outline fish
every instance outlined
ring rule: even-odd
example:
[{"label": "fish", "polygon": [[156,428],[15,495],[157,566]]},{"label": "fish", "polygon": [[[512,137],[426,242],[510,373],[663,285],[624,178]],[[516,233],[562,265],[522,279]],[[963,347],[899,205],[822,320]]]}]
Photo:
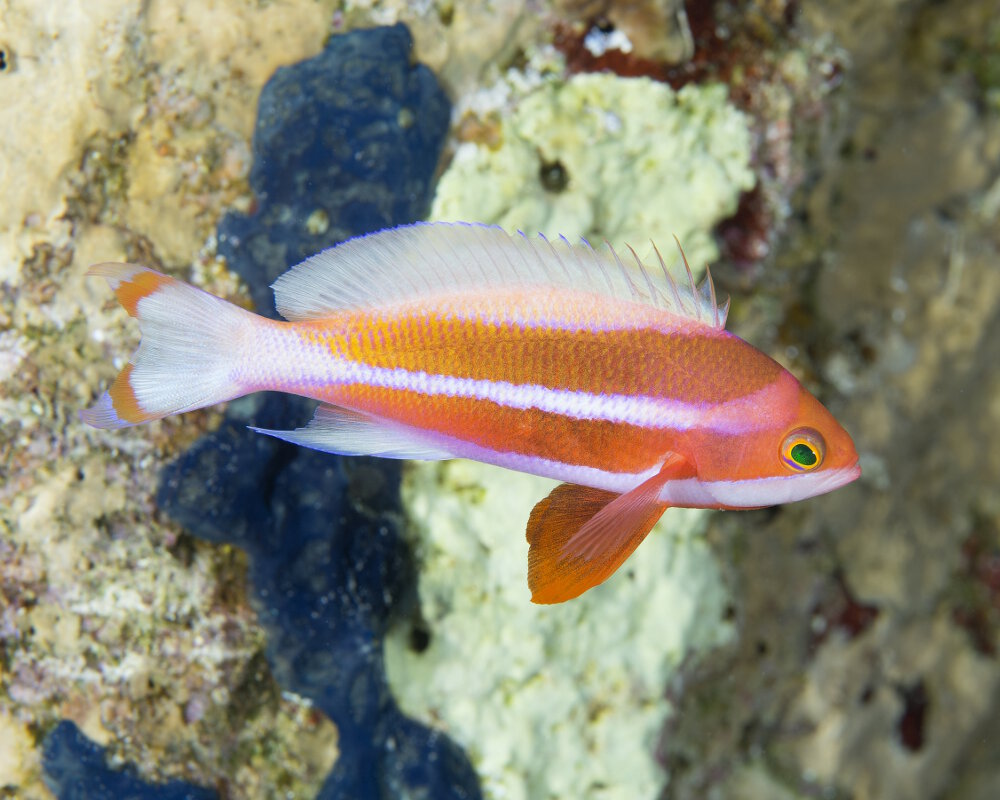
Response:
[{"label": "fish", "polygon": [[320,402],[309,424],[293,430],[250,429],[301,446],[341,455],[427,460],[466,458],[560,481],[531,511],[527,524],[529,590],[535,604],[564,603],[608,579],[636,549],[668,507],[751,509],[802,500],[840,488],[859,477],[858,455],[851,437],[826,408],[784,367],[725,328],[729,300],[720,303],[710,274],[697,285],[681,249],[687,280],[675,280],[655,244],[645,261],[632,249],[509,233],[496,226],[468,223],[416,223],[354,238],[312,256],[283,274],[272,285],[280,320],[263,317],[174,278],[137,264],[96,263],[87,274],[103,277],[142,331],[139,347],[106,392],[79,416],[90,426],[115,430],[267,390],[301,395]]}]

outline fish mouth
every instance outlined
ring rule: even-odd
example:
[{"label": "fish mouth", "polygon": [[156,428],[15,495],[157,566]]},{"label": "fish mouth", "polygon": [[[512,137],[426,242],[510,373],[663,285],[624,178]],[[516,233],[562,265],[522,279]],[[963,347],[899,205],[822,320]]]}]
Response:
[{"label": "fish mouth", "polygon": [[861,473],[861,467],[856,459],[854,464],[827,471],[820,485],[816,487],[816,495],[827,493],[835,490],[854,481],[860,477]]},{"label": "fish mouth", "polygon": [[845,485],[861,477],[862,471],[858,460],[855,460],[854,464],[848,467],[841,468],[834,471],[840,480],[834,488]]}]

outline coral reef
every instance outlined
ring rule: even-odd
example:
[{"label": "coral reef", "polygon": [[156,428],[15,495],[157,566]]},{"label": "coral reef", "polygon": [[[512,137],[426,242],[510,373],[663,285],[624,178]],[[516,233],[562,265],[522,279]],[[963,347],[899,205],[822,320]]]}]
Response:
[{"label": "coral reef", "polygon": [[259,6],[102,0],[82,6],[12,1],[0,12],[1,172],[6,194],[0,213],[0,753],[0,792],[24,798],[50,797],[41,780],[41,740],[59,719],[72,719],[91,740],[107,747],[110,765],[132,763],[143,778],[227,785],[237,794],[268,794],[275,785],[309,796],[336,756],[335,727],[300,698],[275,688],[245,696],[238,690],[257,676],[265,637],[243,591],[245,564],[240,552],[200,544],[155,511],[152,501],[161,465],[218,419],[216,411],[120,438],[85,429],[75,418],[94,388],[109,380],[137,335],[105,293],[82,278],[88,264],[109,259],[136,259],[170,270],[194,262],[196,274],[216,292],[239,299],[238,281],[226,275],[205,252],[222,209],[240,203],[245,191],[254,102],[266,77],[280,64],[315,54],[326,35],[322,8],[311,0]]},{"label": "coral reef", "polygon": [[[397,709],[385,685],[379,641],[386,621],[406,589],[405,553],[391,515],[396,506],[394,464],[340,466],[337,459],[263,438],[246,430],[244,416],[250,409],[257,424],[288,428],[303,411],[302,404],[276,396],[257,409],[255,400],[234,404],[226,420],[167,470],[157,503],[190,532],[212,541],[238,544],[247,552],[261,619],[269,633],[267,653],[273,673],[284,684],[338,722],[340,756],[319,797],[379,797],[384,784],[404,793],[409,786],[425,787],[436,797],[476,797],[476,780],[462,754],[446,737],[408,721]],[[410,37],[402,27],[335,36],[318,57],[281,71],[263,88],[250,182],[260,200],[252,218],[228,217],[220,225],[220,239],[230,255],[230,264],[247,279],[253,295],[263,297],[276,267],[347,237],[418,218],[428,202],[428,189],[447,126],[448,104],[429,70],[409,63]],[[338,225],[320,230],[302,223],[301,203],[337,216]],[[77,745],[45,762],[73,775],[67,761],[73,753],[93,759]],[[66,729],[58,728],[49,736],[49,751],[59,750]],[[94,792],[103,791],[108,777],[95,773]],[[375,162],[358,164],[355,153],[371,153]],[[377,511],[359,512],[354,505],[364,501]],[[308,181],[313,192],[300,191]]]},{"label": "coral reef", "polygon": [[[83,5],[7,0],[0,15],[0,172],[6,196],[0,211],[0,796],[298,796],[468,795],[545,797],[554,795],[706,797],[942,797],[981,800],[998,796],[1000,553],[997,375],[1000,178],[996,11],[988,0],[695,2],[672,2],[573,0],[408,3],[403,0],[215,0],[99,0]],[[712,240],[731,264],[712,269],[734,298],[731,326],[793,369],[844,419],[864,454],[864,481],[833,496],[782,510],[691,517],[672,511],[629,569],[575,605],[543,612],[525,605],[523,521],[542,484],[467,463],[406,467],[401,475],[374,462],[311,457],[243,432],[245,421],[284,423],[307,410],[262,397],[117,434],[82,429],[74,415],[119,368],[137,333],[104,291],[81,278],[89,262],[138,259],[242,303],[270,304],[267,280],[305,252],[367,226],[337,227],[354,209],[344,192],[310,186],[293,159],[325,148],[275,124],[279,152],[250,147],[259,92],[276,68],[319,54],[329,33],[403,20],[413,28],[415,59],[437,69],[456,101],[454,166],[507,154],[531,215],[510,226],[542,226],[554,207],[576,234],[617,235],[588,198],[568,203],[594,171],[561,158],[581,145],[550,140],[530,127],[542,119],[564,133],[573,121],[566,98],[606,110],[622,75],[636,76],[630,102],[661,97],[663,118],[682,119],[677,91],[739,126],[757,188],[720,203],[737,215],[686,234],[665,218],[627,236]],[[419,170],[382,174],[394,194],[360,189],[372,226],[421,215],[429,150]],[[371,119],[393,146],[408,147],[430,124],[417,103]],[[640,161],[614,157],[618,174],[594,178],[610,198],[641,186]],[[287,91],[273,102],[309,127],[314,112]],[[595,114],[568,129],[606,135]],[[279,171],[307,191],[283,195]],[[660,769],[649,753],[661,723]],[[215,254],[220,229],[232,271]],[[384,635],[389,683],[379,670]]]},{"label": "coral reef", "polygon": [[[337,724],[340,755],[317,797],[379,798],[412,795],[419,787],[435,798],[478,798],[477,778],[460,750],[445,736],[404,718],[387,688],[382,661],[381,638],[388,621],[405,597],[412,578],[407,553],[398,531],[398,466],[371,459],[339,459],[253,434],[236,408],[216,431],[208,435],[166,471],[158,502],[198,537],[237,544],[248,552],[251,582],[262,621],[268,632],[268,659],[273,674],[286,689],[308,698]],[[287,426],[292,416],[286,399],[274,396],[251,414],[255,424]]]},{"label": "coral reef", "polygon": [[[219,227],[218,244],[263,310],[271,306],[267,283],[290,263],[353,232],[413,219],[435,162],[432,156],[399,165],[388,153],[442,133],[446,108],[432,92],[399,107],[378,107],[371,90],[321,57],[310,66],[317,103],[297,95],[303,71],[279,72],[262,101],[252,169],[246,140],[254,90],[277,65],[318,49],[324,27],[315,9],[295,2],[261,11],[255,22],[227,8],[153,2],[139,18],[134,5],[122,1],[107,12],[121,23],[86,29],[94,48],[112,53],[107,84],[82,128],[67,132],[66,159],[56,147],[48,155],[59,194],[23,249],[34,254],[4,287],[18,315],[4,341],[3,374],[12,378],[10,417],[33,427],[3,450],[15,474],[11,526],[18,534],[5,566],[11,597],[4,623],[18,642],[5,683],[21,718],[43,720],[42,731],[58,717],[71,717],[93,741],[109,745],[109,764],[133,763],[146,778],[180,776],[241,794],[269,793],[275,786],[309,795],[335,755],[334,736],[320,709],[337,716],[340,699],[282,657],[309,651],[308,631],[293,641],[265,617],[263,631],[244,601],[243,554],[228,547],[214,551],[154,512],[148,497],[158,464],[220,421],[218,411],[162,423],[130,438],[136,449],[123,469],[120,438],[78,431],[69,413],[86,403],[85,391],[46,382],[50,363],[38,360],[38,324],[43,338],[69,326],[75,339],[59,342],[57,368],[98,386],[101,353],[128,349],[121,315],[100,293],[81,287],[82,265],[118,254],[165,268],[193,262],[195,279],[216,291],[239,299],[246,290],[212,258],[214,219],[230,204],[251,213],[229,216]],[[648,754],[652,731],[667,710],[655,689],[689,648],[726,635],[717,612],[723,596],[707,553],[684,533],[659,543],[703,582],[663,584],[662,592],[688,585],[713,610],[713,624],[688,629],[686,616],[658,634],[678,637],[671,649],[642,656],[639,668],[607,664],[619,678],[584,686],[579,696],[592,708],[608,706],[614,686],[634,682],[644,687],[633,704],[602,712],[586,747],[603,737],[638,743],[633,756],[636,784],[649,788],[661,778]],[[342,756],[324,791],[334,792],[368,776],[394,728],[397,740],[426,745],[457,777],[454,792],[476,791],[465,761],[448,741],[401,717],[385,686],[372,683],[375,711],[340,725]],[[511,3],[503,5],[513,25],[488,48],[458,35],[495,11],[463,6],[451,16],[443,71],[465,86],[456,65],[484,62],[538,35],[538,22]],[[244,545],[256,564],[266,550],[266,529],[229,517],[224,535],[204,513],[211,506],[174,473],[159,495],[159,503],[194,532]],[[211,486],[212,444],[245,459],[236,428],[247,415],[281,417],[296,411],[247,401],[234,407],[218,432],[179,462],[200,488]],[[322,675],[333,687],[345,675],[379,669],[377,643],[386,621],[376,615],[314,635],[354,646],[365,658]],[[84,593],[71,569],[53,570],[54,547],[36,552],[40,529],[76,536],[61,558],[71,564],[77,548],[97,554]],[[72,456],[41,491],[28,456],[41,457],[54,439],[70,453],[98,453]],[[735,150],[746,151],[746,133],[715,90],[689,90],[698,108],[736,124]],[[284,487],[281,475],[297,457],[282,449],[260,454],[262,472],[244,476]],[[67,689],[67,660],[91,652],[101,668],[79,671],[84,686],[99,687],[99,698]],[[487,774],[504,746],[502,738],[476,744],[481,727],[459,729]],[[415,710],[452,714],[433,685],[425,696],[414,683],[400,692]],[[648,81],[634,81],[635,101],[662,99],[663,123],[684,104]],[[606,107],[620,79],[582,76],[579,85]],[[526,480],[516,494],[485,492],[527,512],[539,483]],[[523,557],[497,606],[522,608]],[[338,142],[370,156],[364,163],[320,162]],[[292,502],[283,490],[267,497],[274,511],[249,503],[262,526]],[[42,77],[27,68],[33,54],[22,45],[9,57],[19,79]],[[276,614],[282,620],[323,602],[305,592]],[[458,614],[436,615],[419,611],[438,632],[467,624]],[[268,653],[283,684],[303,689],[282,692],[261,662],[266,632]],[[356,140],[347,118],[385,133],[382,139]],[[258,591],[273,594],[282,574],[255,573]],[[419,663],[428,676],[435,655],[461,656],[438,642]],[[553,164],[540,177],[550,192],[568,177]],[[390,583],[406,568],[385,555],[389,565],[372,573]],[[309,565],[314,543],[300,556],[290,535],[287,563]],[[459,596],[481,577],[472,562],[456,587]],[[157,687],[140,698],[146,714],[130,713],[144,677]],[[509,535],[510,554],[524,547],[520,515]],[[49,415],[71,434],[62,440],[38,421]],[[26,592],[36,585],[40,609],[24,616]],[[338,87],[352,82],[363,97],[348,100],[349,115]],[[85,299],[67,308],[51,302],[58,282],[60,294]],[[580,779],[596,784],[606,768],[599,759]],[[437,525],[417,517],[432,553]],[[552,100],[563,83],[550,74],[541,94]],[[344,492],[344,476],[330,478],[331,503]],[[391,761],[401,768],[421,756],[417,747]],[[45,716],[28,716],[25,708],[40,701],[49,704]],[[443,580],[430,558],[426,585]],[[66,594],[52,592],[47,579],[57,574]],[[369,47],[353,45],[355,60],[380,49]],[[582,641],[588,619],[577,617],[572,621]],[[651,546],[650,566],[670,559]],[[17,721],[7,728],[16,741],[26,741]],[[435,39],[425,23],[420,53]],[[285,749],[296,737],[305,745],[294,756]],[[398,89],[407,80],[395,74],[383,82]],[[106,649],[95,649],[92,630],[99,631]],[[469,475],[487,488],[498,478]],[[378,517],[392,540],[395,522]],[[70,735],[57,727],[52,747]],[[274,766],[262,763],[262,752],[274,753]],[[548,782],[535,764],[532,782]],[[500,555],[488,568],[515,561]],[[461,507],[448,512],[454,530]],[[405,780],[427,780],[419,769]],[[238,48],[249,41],[256,58]],[[550,623],[537,637],[555,635]],[[538,97],[535,117],[546,114]],[[108,535],[114,547],[97,546]]]},{"label": "coral reef", "polygon": [[[408,465],[403,498],[417,561],[419,605],[412,619],[391,629],[386,643],[390,681],[403,709],[451,734],[467,750],[489,797],[654,797],[665,776],[653,757],[656,734],[671,710],[661,693],[679,663],[694,652],[726,640],[732,628],[725,620],[726,597],[714,559],[697,536],[705,522],[704,512],[671,512],[625,574],[566,607],[540,609],[526,605],[524,525],[531,507],[551,486],[547,481],[466,463]],[[648,79],[600,75],[565,76],[551,50],[539,50],[524,68],[459,101],[458,149],[438,185],[432,217],[494,221],[507,228],[633,243],[644,251],[651,236],[665,242],[676,231],[695,265],[716,257],[712,227],[735,209],[740,193],[753,185],[749,121],[728,102],[725,86],[688,87],[677,93]],[[675,609],[667,620],[659,609]]]},{"label": "coral reef", "polygon": [[581,42],[588,53],[595,59],[612,50],[648,63],[663,65],[687,62],[692,56],[691,32],[684,0],[557,0],[556,4],[561,24],[558,36],[565,36],[569,27],[578,35],[582,34]]},{"label": "coral reef", "polygon": [[[828,108],[828,98],[843,77],[845,54],[831,37],[803,35],[796,24],[798,3],[782,1],[756,3],[704,2],[686,4],[630,2],[605,7],[599,0],[570,1],[585,18],[556,23],[553,44],[564,58],[569,74],[610,72],[624,77],[648,77],[679,90],[683,87],[723,84],[731,102],[745,114],[753,139],[751,163],[757,179],[753,189],[741,195],[737,211],[720,222],[715,233],[722,255],[722,266],[743,284],[751,283],[781,232],[791,211],[789,201],[805,176],[802,163],[808,160],[815,145],[812,137]],[[637,43],[653,30],[659,30],[662,41],[674,40],[671,51],[684,53],[682,58],[656,57]],[[670,21],[671,33],[663,29],[664,20]]]},{"label": "coral reef", "polygon": [[[4,138],[0,156],[0,174],[7,192],[0,213],[0,281],[16,288],[30,275],[17,267],[44,243],[57,251],[73,250],[83,220],[100,213],[103,219],[156,242],[158,256],[173,263],[191,261],[218,217],[209,212],[231,203],[249,162],[244,146],[253,124],[252,109],[260,87],[277,66],[317,52],[328,29],[321,4],[305,0],[290,0],[241,14],[237,3],[215,3],[112,0],[63,7],[57,15],[43,3],[16,1],[4,4],[0,41],[7,66],[0,73],[5,99],[0,115]],[[104,207],[118,199],[125,201],[112,210]]]},{"label": "coral reef", "polygon": [[[619,248],[628,242],[644,253],[651,238],[662,245],[676,234],[693,264],[704,265],[718,255],[711,231],[714,225],[735,211],[740,193],[753,187],[755,177],[749,167],[751,144],[747,119],[728,103],[725,86],[689,86],[676,93],[668,87],[645,78],[628,79],[606,74],[579,75],[566,80],[551,72],[540,76],[515,95],[515,86],[488,93],[504,98],[508,107],[492,139],[462,142],[440,181],[431,215],[437,219],[473,219],[497,223],[506,228],[599,241],[606,239]],[[488,118],[491,109],[480,107],[479,114]]]}]

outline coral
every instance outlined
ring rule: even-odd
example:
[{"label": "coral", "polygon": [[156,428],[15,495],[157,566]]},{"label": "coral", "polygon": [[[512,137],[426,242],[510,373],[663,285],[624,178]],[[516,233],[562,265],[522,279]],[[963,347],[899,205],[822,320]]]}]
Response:
[{"label": "coral", "polygon": [[[691,35],[683,0],[579,0],[556,0],[556,6],[575,31],[582,32],[584,48],[596,59],[609,50],[631,55],[637,60],[653,63],[673,63],[691,58],[690,41]],[[566,35],[561,25],[559,35]]]},{"label": "coral", "polygon": [[522,0],[475,0],[471,2],[459,0],[346,0],[335,18],[335,26],[349,29],[373,24],[386,25],[402,23],[410,30],[414,40],[414,58],[432,69],[452,96],[461,96],[478,85],[484,72],[517,58],[522,49],[537,43],[545,34],[545,13],[548,0],[540,4],[526,3]]},{"label": "coral", "polygon": [[[54,792],[153,796],[167,788],[240,797],[301,796],[378,793],[362,779],[383,774],[382,797],[429,792],[476,797],[476,768],[489,795],[563,791],[588,781],[595,798],[622,790],[603,757],[619,759],[618,773],[672,797],[941,796],[965,800],[996,797],[1000,631],[996,559],[1000,550],[997,223],[1000,200],[995,8],[983,0],[799,3],[788,0],[687,3],[695,57],[668,66],[618,9],[677,9],[678,3],[497,2],[98,0],[82,5],[7,0],[0,25],[0,171],[5,191],[0,232],[0,795],[50,798],[40,779],[44,765]],[[756,297],[736,297],[731,323],[815,387],[854,433],[863,455],[865,480],[833,497],[779,510],[693,518],[672,511],[625,571],[577,605],[544,611],[525,604],[523,521],[542,483],[468,464],[407,467],[400,506],[395,472],[367,460],[310,459],[241,431],[244,421],[287,423],[288,409],[255,399],[116,434],[82,429],[74,415],[119,368],[137,333],[105,291],[82,280],[88,262],[139,259],[244,303],[248,287],[214,255],[219,216],[231,208],[275,221],[276,271],[296,258],[294,233],[250,187],[254,109],[261,87],[276,68],[319,53],[328,34],[383,18],[413,21],[417,56],[441,68],[460,108],[456,138],[485,161],[510,147],[509,118],[533,93],[558,103],[574,72],[629,71],[681,85],[723,82],[750,135],[758,187],[714,233],[729,258],[756,262],[787,223],[789,237],[755,273]],[[569,220],[588,216],[564,205],[579,177],[556,149],[519,156],[526,194]],[[281,201],[316,247],[332,240],[337,218],[316,202]],[[638,603],[642,585],[655,597],[686,588],[710,611],[703,626],[682,594],[666,609]],[[161,487],[161,502],[214,542],[194,538],[153,504],[162,464],[187,451]],[[256,297],[270,301],[266,277],[230,249]],[[697,665],[677,659],[721,639],[730,643]],[[214,513],[205,485],[245,505]],[[358,705],[344,711],[343,676],[356,678]],[[723,570],[734,599],[726,611],[714,570]],[[597,638],[609,620],[623,623],[618,643]],[[657,771],[650,728],[665,719]],[[558,659],[576,646],[584,673]],[[385,634],[390,685],[377,670]],[[530,718],[550,696],[561,710]],[[499,765],[509,756],[524,768],[517,775]],[[671,625],[648,623],[656,607]],[[216,437],[188,446],[222,422]],[[674,606],[691,625],[673,626]],[[242,476],[248,454],[262,462]],[[650,579],[661,564],[672,580]]]},{"label": "coral", "polygon": [[[0,78],[5,100],[0,109],[3,146],[0,150],[0,175],[5,187],[5,201],[0,207],[0,282],[19,287],[25,277],[17,267],[43,243],[57,249],[72,248],[82,213],[75,196],[128,195],[128,203],[109,211],[117,223],[133,226],[135,235],[150,236],[171,260],[190,260],[213,227],[216,216],[205,212],[233,201],[240,179],[244,127],[252,125],[252,102],[274,67],[320,49],[325,30],[322,6],[309,0],[293,0],[255,11],[240,11],[239,4],[124,0],[99,0],[84,7],[68,6],[55,15],[45,4],[15,0],[4,5]],[[124,139],[116,160],[106,164],[86,164],[94,156],[101,162],[120,133]],[[80,153],[81,143],[91,143],[94,155]]]},{"label": "coral", "polygon": [[[264,636],[241,590],[241,555],[195,541],[157,513],[151,501],[161,464],[219,418],[216,411],[117,437],[89,431],[75,419],[91,392],[111,378],[137,334],[104,291],[83,279],[88,264],[109,259],[138,259],[171,271],[195,261],[212,289],[237,296],[236,279],[223,280],[205,250],[222,208],[238,203],[247,190],[243,162],[259,87],[277,64],[315,53],[324,39],[323,9],[311,0],[252,7],[235,1],[210,4],[97,0],[84,8],[12,0],[0,12],[1,171],[6,196],[0,212],[0,561],[0,718],[31,733],[12,742],[12,752],[25,753],[20,770],[4,771],[0,785],[22,798],[49,796],[40,781],[40,741],[58,719],[71,719],[94,741],[107,746],[110,763],[131,762],[142,777],[159,781],[181,777],[203,784],[228,782],[237,792],[268,794],[276,784],[303,794],[327,772],[336,750],[334,726],[300,698],[275,691],[245,697],[229,691],[250,679]],[[325,749],[308,747],[316,735],[330,743]],[[260,751],[273,754],[262,770]]]},{"label": "coral", "polygon": [[[405,597],[411,576],[406,550],[398,533],[398,479],[395,466],[364,459],[342,459],[289,445],[246,431],[246,420],[235,413],[165,472],[159,504],[197,536],[216,542],[231,542],[245,549],[250,559],[250,578],[262,622],[268,631],[268,658],[272,672],[285,688],[308,698],[337,724],[340,756],[319,797],[381,798],[379,785],[434,787],[431,797],[477,797],[476,780],[460,751],[449,740],[406,719],[397,708],[385,682],[380,641],[389,617]],[[252,411],[254,424],[284,427],[292,420],[288,402],[276,396]]]},{"label": "coral", "polygon": [[[525,522],[532,506],[551,487],[548,481],[463,462],[407,465],[403,497],[418,567],[419,608],[389,632],[387,651],[390,682],[404,710],[450,733],[468,752],[490,798],[576,797],[655,797],[665,778],[654,757],[657,732],[671,712],[661,693],[679,663],[693,652],[726,641],[731,629],[725,619],[726,596],[715,560],[697,535],[707,519],[702,512],[671,511],[620,576],[564,607],[539,609],[527,603]],[[494,221],[510,229],[631,242],[644,250],[650,237],[666,242],[675,230],[696,265],[715,256],[711,227],[735,209],[740,192],[752,185],[748,120],[727,103],[725,86],[687,87],[679,93],[648,80],[597,74],[560,78],[561,61],[540,50],[522,71],[511,71],[496,85],[460,99],[459,146],[437,189],[432,217]],[[667,622],[661,608],[673,609]]]},{"label": "coral", "polygon": [[[40,759],[34,749],[33,736],[26,725],[5,712],[0,711],[0,796],[7,796],[7,792],[20,787],[27,788],[38,783],[37,775],[40,771]],[[6,555],[0,547],[0,556]],[[29,790],[26,795],[35,794]]]},{"label": "coral", "polygon": [[701,265],[715,258],[717,252],[710,233],[712,226],[735,211],[740,192],[753,186],[754,176],[749,168],[750,138],[747,119],[727,102],[725,86],[687,86],[679,92],[645,78],[628,79],[602,73],[561,78],[549,76],[529,85],[526,94],[507,101],[512,108],[500,124],[495,143],[467,141],[460,144],[438,187],[431,216],[437,219],[476,219],[523,231],[610,241],[618,246],[628,242],[644,253],[651,238],[664,246],[678,235],[692,264]]},{"label": "coral", "polygon": [[[272,671],[285,687],[337,721],[340,756],[319,796],[379,797],[385,784],[398,793],[419,785],[436,797],[477,797],[477,781],[460,751],[445,737],[405,718],[394,704],[382,673],[380,639],[389,616],[405,594],[408,575],[406,551],[396,530],[398,476],[394,464],[351,463],[248,433],[242,415],[253,409],[255,422],[273,427],[290,426],[303,404],[276,396],[255,410],[255,400],[235,404],[217,431],[205,437],[165,472],[157,503],[191,532],[210,541],[236,543],[247,551],[262,623],[269,634],[267,652]],[[419,218],[428,201],[428,188],[447,126],[448,104],[429,71],[409,63],[410,38],[402,27],[365,31],[333,38],[320,57],[278,72],[262,93],[250,181],[261,200],[253,218],[229,217],[219,227],[233,267],[246,277],[255,297],[267,293],[275,262],[262,254],[278,251],[281,265],[347,236]],[[143,788],[128,774],[106,771],[98,749],[67,724],[56,728],[47,739],[45,764],[52,786],[87,787],[94,797],[125,787],[157,797],[177,787]],[[302,219],[302,204],[313,210],[323,203],[338,225],[321,231],[287,223],[288,218]],[[184,711],[194,720],[204,713],[205,699],[193,696]],[[358,165],[355,152],[368,152],[375,161]],[[330,147],[334,130],[345,147]],[[350,73],[350,81],[330,78]],[[313,192],[300,192],[307,181]]]},{"label": "coral", "polygon": [[[731,103],[747,114],[754,144],[751,162],[758,179],[754,189],[741,195],[736,213],[721,221],[716,232],[724,266],[728,261],[738,268],[743,283],[760,271],[760,264],[767,256],[789,217],[789,200],[802,179],[813,145],[808,135],[818,117],[826,115],[830,94],[841,83],[845,55],[830,39],[804,37],[796,24],[799,4],[780,0],[759,3],[703,2],[685,5],[674,18],[687,48],[683,58],[655,56],[632,44],[634,20],[599,11],[599,1],[581,3],[591,16],[582,23],[556,25],[554,45],[564,57],[570,74],[609,71],[622,76],[653,78],[678,90],[688,85],[725,84]],[[640,1],[632,10],[646,11]],[[669,15],[666,4],[660,4],[661,12]]]},{"label": "coral", "polygon": [[[466,482],[510,487],[508,492],[482,490],[482,503],[469,505],[461,492],[441,498],[447,514],[422,516],[436,478],[398,505],[398,475],[392,465],[360,459],[341,460],[247,433],[245,422],[277,428],[294,426],[306,414],[303,404],[283,398],[234,402],[221,425],[166,470],[157,504],[188,531],[211,542],[236,544],[246,551],[260,619],[268,634],[267,659],[279,683],[336,721],[340,756],[320,796],[378,797],[380,783],[399,793],[420,785],[436,797],[478,797],[478,779],[451,738],[403,716],[382,674],[381,640],[392,614],[412,595],[413,569],[398,531],[400,513],[415,517],[424,536],[415,546],[444,556],[420,560],[426,572],[420,615],[433,632],[433,644],[415,661],[395,646],[395,690],[423,720],[436,715],[470,747],[491,791],[531,792],[533,786],[572,791],[614,781],[616,792],[652,794],[662,779],[651,757],[655,732],[668,709],[659,696],[671,668],[693,649],[719,642],[729,630],[722,618],[725,600],[713,562],[688,528],[651,541],[642,565],[588,599],[539,624],[539,610],[525,603],[522,514],[513,529],[488,524],[497,505],[528,508],[541,482],[522,476],[501,478],[472,464],[450,466]],[[262,94],[250,181],[258,199],[250,216],[231,215],[219,225],[219,245],[264,310],[271,308],[268,285],[284,266],[346,236],[419,217],[447,121],[447,105],[425,70],[406,67],[407,34],[396,28],[335,37],[321,57],[278,72]],[[484,695],[443,696],[447,670],[436,671],[437,659],[464,660],[458,642],[474,618],[427,605],[444,596],[450,555],[440,545],[471,528],[496,538],[494,560],[466,562],[452,590],[458,599],[474,595],[483,570],[500,570],[488,605],[516,625],[533,625],[532,644],[514,658],[522,672],[551,661],[548,684],[525,685],[519,703],[501,703],[468,724],[456,724],[455,710],[472,703],[491,709],[485,697],[504,684],[508,700],[516,685],[487,650],[480,654],[499,668],[481,687]],[[554,746],[580,755],[615,739],[618,758],[629,758],[631,783],[620,783],[605,760],[567,761],[565,770],[544,770],[541,749],[530,759],[505,760],[520,715],[546,685],[567,704],[566,721],[548,723],[523,714],[522,727],[542,730]],[[625,655],[607,643],[624,635],[618,619],[631,618],[634,635],[652,646]],[[582,668],[571,665],[584,642],[602,657]],[[374,161],[351,173],[353,152],[375,153]],[[655,609],[662,603],[676,608],[670,627],[662,624]],[[197,718],[203,704],[194,695],[184,713]],[[460,605],[478,615],[483,608],[463,599]],[[487,721],[506,719],[504,736]],[[630,687],[631,703],[619,701],[624,687]],[[349,70],[352,81],[329,78]],[[330,142],[349,142],[342,152]],[[410,636],[405,623],[395,635]],[[665,568],[674,580],[661,580]]]}]

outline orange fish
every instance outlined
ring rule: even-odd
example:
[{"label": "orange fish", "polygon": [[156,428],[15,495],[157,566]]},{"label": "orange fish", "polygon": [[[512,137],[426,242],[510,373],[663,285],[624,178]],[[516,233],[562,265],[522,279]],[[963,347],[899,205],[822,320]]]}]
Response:
[{"label": "orange fish", "polygon": [[118,428],[188,411],[266,389],[314,398],[321,403],[309,425],[292,431],[254,430],[311,448],[339,454],[415,459],[467,458],[563,481],[533,509],[528,522],[529,585],[534,603],[563,602],[604,581],[628,558],[668,506],[743,509],[794,501],[831,491],[859,477],[858,458],[851,438],[824,407],[775,361],[724,329],[727,304],[718,305],[710,276],[701,286],[676,284],[654,247],[658,264],[651,269],[629,248],[627,265],[613,249],[509,234],[496,227],[438,223],[407,226],[360,237],[320,253],[283,274],[273,285],[278,310],[288,322],[269,320],[143,266],[109,263],[93,266],[88,274],[104,276],[129,314],[140,320],[142,344],[110,388],[81,418],[95,427]]}]

